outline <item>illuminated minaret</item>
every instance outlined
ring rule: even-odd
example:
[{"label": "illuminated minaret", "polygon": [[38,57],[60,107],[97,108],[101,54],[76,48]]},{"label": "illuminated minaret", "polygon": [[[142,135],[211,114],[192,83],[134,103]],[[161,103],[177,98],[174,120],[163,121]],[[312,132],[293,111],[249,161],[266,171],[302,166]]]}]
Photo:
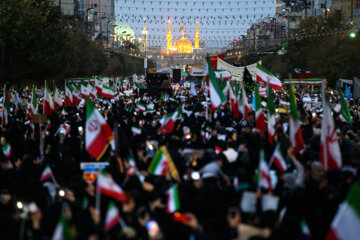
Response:
[{"label": "illuminated minaret", "polygon": [[194,49],[199,49],[200,47],[199,48],[200,37],[198,27],[198,22],[196,22],[196,31],[194,37]]},{"label": "illuminated minaret", "polygon": [[142,32],[142,42],[144,47],[143,51],[146,52],[148,47],[148,32],[146,26],[146,21],[144,18],[144,26]]},{"label": "illuminated minaret", "polygon": [[173,36],[171,32],[170,20],[168,20],[168,32],[166,36],[167,42],[167,52],[168,50],[169,52],[172,47],[172,38]]}]

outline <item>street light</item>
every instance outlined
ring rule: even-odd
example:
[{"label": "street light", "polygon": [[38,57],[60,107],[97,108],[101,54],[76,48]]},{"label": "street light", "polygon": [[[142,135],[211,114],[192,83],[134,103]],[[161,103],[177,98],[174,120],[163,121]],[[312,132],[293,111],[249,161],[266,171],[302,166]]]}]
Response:
[{"label": "street light", "polygon": [[290,34],[290,30],[289,25],[290,21],[289,16],[290,10],[285,8],[281,10],[285,13],[286,10],[287,12],[287,33],[289,39]]},{"label": "street light", "polygon": [[105,48],[109,48],[109,31],[108,26],[109,28],[109,23],[113,22],[109,20],[107,22],[107,47]]},{"label": "street light", "polygon": [[87,8],[86,18],[86,22],[87,34],[88,39],[89,37],[90,32],[89,25],[89,11],[95,9],[91,7],[92,8]]}]

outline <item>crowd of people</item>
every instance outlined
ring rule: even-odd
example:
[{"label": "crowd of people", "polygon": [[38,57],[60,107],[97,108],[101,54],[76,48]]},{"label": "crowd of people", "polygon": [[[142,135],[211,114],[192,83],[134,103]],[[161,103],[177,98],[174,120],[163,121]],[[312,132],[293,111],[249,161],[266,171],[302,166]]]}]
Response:
[{"label": "crowd of people", "polygon": [[[20,91],[18,104],[11,104],[8,124],[1,128],[0,175],[0,239],[52,239],[62,214],[69,228],[65,239],[202,239],[206,240],[235,239],[309,239],[320,240],[325,239],[339,206],[344,200],[352,184],[359,182],[360,144],[358,107],[357,102],[350,100],[353,123],[336,122],[342,158],[342,168],[325,171],[320,159],[321,106],[316,110],[312,105],[304,107],[301,96],[296,96],[306,150],[294,155],[289,140],[288,112],[276,111],[276,134],[274,144],[269,143],[266,130],[262,135],[255,128],[255,112],[251,110],[246,121],[243,116],[235,120],[228,104],[220,107],[212,113],[208,107],[206,93],[199,91],[195,97],[181,89],[165,100],[160,96],[122,95],[112,100],[96,99],[96,106],[102,114],[110,127],[117,126],[118,147],[113,150],[110,146],[99,161],[108,163],[105,170],[126,194],[126,201],[118,201],[102,194],[100,206],[96,206],[97,202],[96,182],[85,179],[80,164],[86,162],[97,162],[86,152],[84,131],[86,116],[85,106],[66,108],[66,114],[56,113],[48,117],[46,121],[35,122],[28,113],[29,92]],[[260,188],[255,178],[259,164],[260,151],[264,150],[265,158],[268,162],[278,143],[287,163],[287,172],[281,172],[275,165],[271,165],[272,189]],[[160,176],[151,174],[148,169],[159,146],[166,146],[181,178],[175,180],[169,172]],[[166,211],[167,197],[166,192],[175,183],[178,187],[180,207],[174,214]],[[162,133],[161,127],[164,115],[179,110],[183,113],[179,116],[171,133]],[[120,213],[120,221],[105,231],[106,212],[111,201]],[[285,90],[281,95],[275,95],[275,108],[287,109],[288,96]],[[44,181],[39,181],[47,165],[52,171],[54,177]],[[255,196],[252,200],[253,209],[245,208],[245,198],[250,192]],[[276,206],[264,208],[268,196],[277,198]],[[139,111],[135,106],[137,101],[147,106],[152,105],[151,111]],[[338,96],[334,93],[331,97],[333,103],[339,102]],[[142,130],[135,134],[132,127]],[[39,113],[43,105],[39,100]]]}]

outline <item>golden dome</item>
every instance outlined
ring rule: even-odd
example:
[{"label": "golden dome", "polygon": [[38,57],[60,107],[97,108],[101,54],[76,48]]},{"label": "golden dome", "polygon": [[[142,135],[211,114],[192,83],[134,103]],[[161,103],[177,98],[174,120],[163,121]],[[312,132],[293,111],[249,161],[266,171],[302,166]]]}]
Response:
[{"label": "golden dome", "polygon": [[183,36],[175,42],[173,48],[176,48],[178,53],[192,53],[193,51],[193,45],[191,41],[186,38],[186,37]]}]

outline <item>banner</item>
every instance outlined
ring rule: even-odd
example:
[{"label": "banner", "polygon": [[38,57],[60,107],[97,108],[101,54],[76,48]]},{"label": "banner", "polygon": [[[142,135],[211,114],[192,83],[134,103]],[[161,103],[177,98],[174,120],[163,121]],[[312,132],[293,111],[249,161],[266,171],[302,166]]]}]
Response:
[{"label": "banner", "polygon": [[210,61],[213,69],[218,69],[218,59],[219,59],[223,60],[225,55],[226,54],[221,54],[217,55],[209,56]]},{"label": "banner", "polygon": [[323,79],[314,78],[310,79],[285,79],[283,83],[283,85],[287,85],[291,84],[305,86],[321,86],[322,82],[326,81],[326,79]]},{"label": "banner", "polygon": [[[243,79],[243,77],[244,67],[236,67],[218,58],[217,61],[218,62],[217,65],[218,69],[223,69],[228,71],[232,76],[232,80],[238,81],[242,81]],[[256,79],[256,63],[249,65],[246,66],[248,70],[253,77],[253,79]]]}]

